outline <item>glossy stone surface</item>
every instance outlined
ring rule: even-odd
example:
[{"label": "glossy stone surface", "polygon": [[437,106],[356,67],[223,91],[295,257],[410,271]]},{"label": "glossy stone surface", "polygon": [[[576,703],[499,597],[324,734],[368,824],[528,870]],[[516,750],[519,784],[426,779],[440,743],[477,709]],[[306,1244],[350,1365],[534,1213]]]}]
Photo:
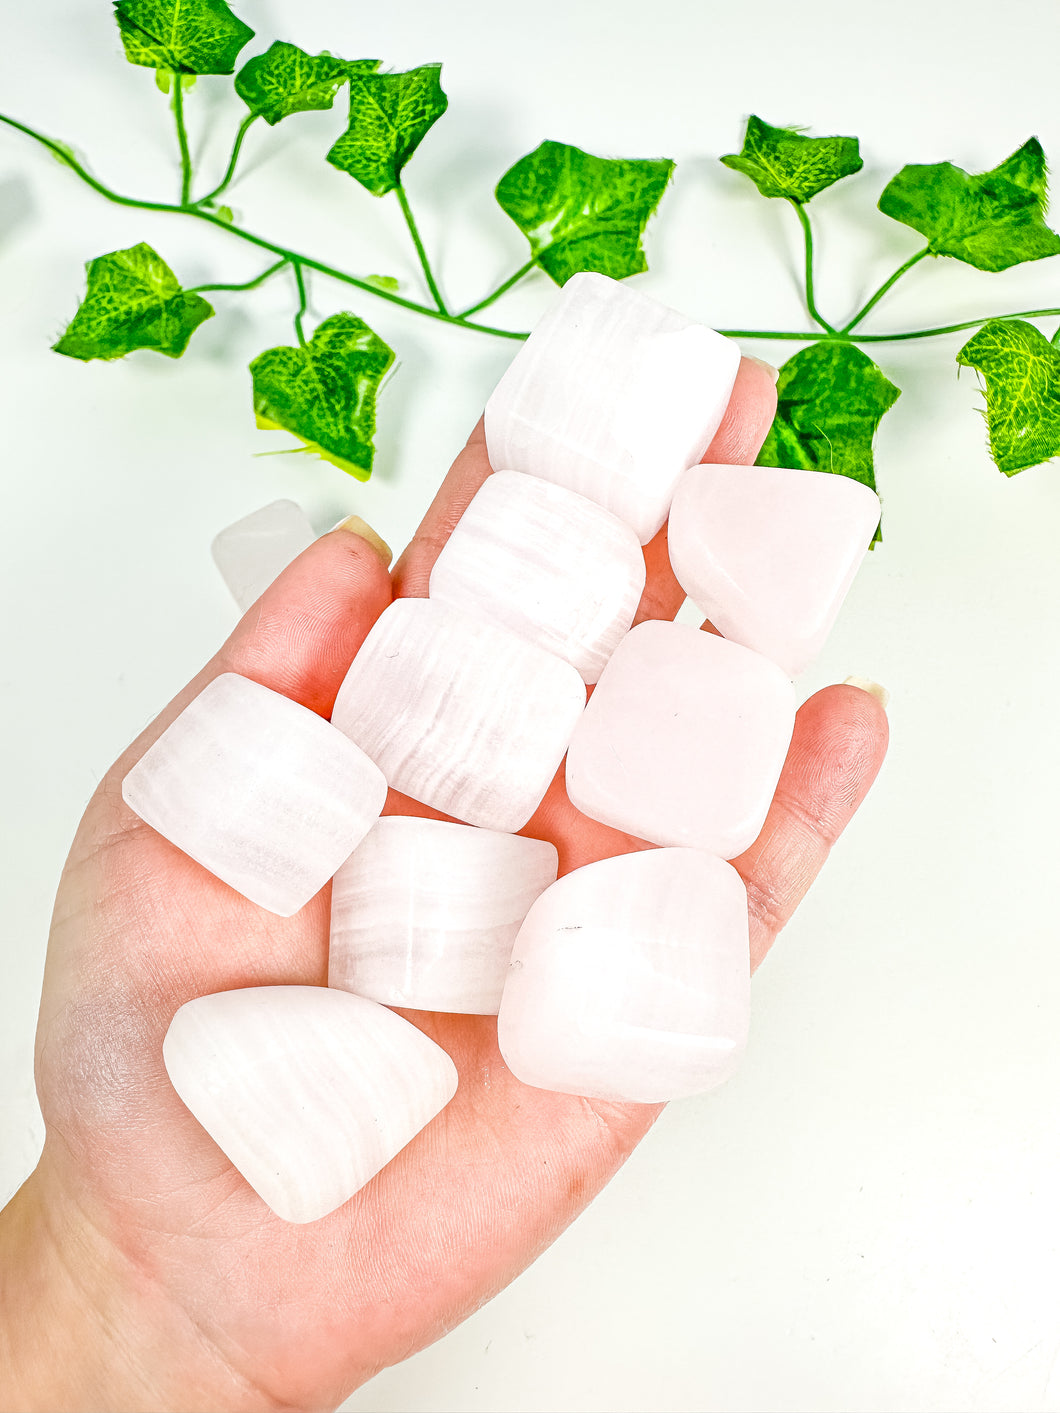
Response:
[{"label": "glossy stone surface", "polygon": [[588,816],[657,844],[699,848],[727,860],[743,852],[759,834],[786,755],[794,724],[795,696],[791,682],[773,662],[739,645],[683,624],[647,620],[638,625],[622,641],[604,671],[571,741],[566,768],[567,790],[574,805]]},{"label": "glossy stone surface", "polygon": [[717,430],[731,394],[740,359],[738,345],[623,283],[595,273],[574,274],[514,359],[485,406],[485,431],[490,461],[495,470],[521,471],[552,481],[601,504],[632,527],[643,545],[664,523],[679,474],[701,459]]},{"label": "glossy stone surface", "polygon": [[585,702],[585,686],[574,667],[502,628],[426,599],[400,599],[391,604],[378,619],[358,653],[338,693],[331,721],[374,759],[394,789],[467,823],[509,832],[522,828],[532,815],[559,766]]},{"label": "glossy stone surface", "polygon": [[183,1102],[260,1197],[286,1222],[303,1223],[319,1220],[343,1204],[393,1158],[448,1103],[457,1088],[457,1072],[448,1054],[403,1018],[370,1000],[322,987],[276,986],[228,991],[191,1000],[176,1012],[164,1042],[163,1055],[170,1080]]},{"label": "glossy stone surface", "polygon": [[515,937],[530,905],[557,877],[558,853],[548,842],[453,823],[412,817],[390,816],[380,819],[333,879],[329,983],[388,1005],[445,1012],[492,1014],[497,1012]]},{"label": "glossy stone surface", "polygon": [[842,475],[786,468],[714,465],[692,467],[681,476],[671,508],[668,529],[669,553],[674,572],[689,597],[723,635],[775,660],[792,677],[798,676],[820,652],[871,541],[880,517],[879,499],[869,488]]},{"label": "glossy stone surface", "polygon": [[614,648],[631,625],[645,582],[645,562],[639,541],[629,526],[590,500],[537,477],[501,470],[488,478],[468,506],[435,563],[430,580],[430,598],[487,618],[573,664],[587,683],[594,683]]},{"label": "glossy stone surface", "polygon": [[310,522],[300,507],[290,499],[280,499],[260,508],[223,529],[213,540],[211,550],[215,563],[242,612],[249,608],[287,565],[314,542],[315,536]]},{"label": "glossy stone surface", "polygon": [[378,818],[386,797],[386,782],[377,767],[349,739],[314,712],[237,674],[223,674],[209,684],[146,752],[122,782],[123,800],[147,823],[223,881],[265,909],[282,916],[291,916],[324,886]]},{"label": "glossy stone surface", "polygon": [[660,848],[591,863],[564,876],[534,903],[518,935],[498,1019],[499,1046],[506,1063],[519,1080],[536,1087],[615,1101],[656,1102],[704,1092],[731,1076],[745,1048],[749,1016],[749,952],[746,895],[741,878],[729,864],[697,850]]}]

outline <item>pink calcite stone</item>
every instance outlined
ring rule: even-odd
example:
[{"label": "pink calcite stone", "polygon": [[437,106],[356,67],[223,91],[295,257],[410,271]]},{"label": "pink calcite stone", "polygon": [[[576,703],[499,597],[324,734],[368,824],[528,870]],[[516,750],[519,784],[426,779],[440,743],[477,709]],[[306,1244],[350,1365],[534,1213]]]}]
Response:
[{"label": "pink calcite stone", "polygon": [[657,1102],[703,1092],[725,1081],[736,1068],[745,1047],[749,1017],[749,954],[746,891],[734,867],[698,850],[666,848],[628,854],[593,863],[565,875],[534,902],[517,937],[498,1019],[498,1041],[505,1062],[517,1078],[534,1087],[616,1101]]},{"label": "pink calcite stone", "polygon": [[711,465],[691,467],[681,476],[670,512],[668,540],[671,563],[679,582],[699,609],[723,635],[773,659],[792,677],[798,676],[820,652],[874,534],[881,513],[878,497],[867,487],[842,475],[786,468]]},{"label": "pink calcite stone", "polygon": [[576,808],[592,818],[657,844],[698,848],[726,859],[739,855],[755,840],[762,826],[780,774],[793,729],[796,696],[790,680],[773,662],[735,643],[682,624],[648,620],[635,627],[619,645],[605,669],[570,743],[566,769],[567,790]]}]

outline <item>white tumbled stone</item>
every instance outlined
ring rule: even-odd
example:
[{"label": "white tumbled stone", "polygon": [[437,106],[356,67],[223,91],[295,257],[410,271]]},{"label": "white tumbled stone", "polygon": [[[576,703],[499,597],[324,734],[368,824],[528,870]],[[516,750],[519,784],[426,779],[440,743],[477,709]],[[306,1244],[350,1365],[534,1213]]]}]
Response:
[{"label": "white tumbled stone", "polygon": [[374,1002],[343,991],[311,986],[268,986],[217,993],[189,1001],[176,1012],[163,1044],[163,1057],[172,1084],[185,1105],[264,1202],[285,1222],[304,1223],[319,1220],[346,1202],[410,1142],[450,1100],[457,1089],[457,1072],[449,1055],[409,1022]]},{"label": "white tumbled stone", "polygon": [[791,682],[777,664],[735,643],[687,625],[653,620],[640,623],[627,635],[612,656],[575,731],[568,753],[566,773],[567,792],[576,808],[593,819],[657,844],[698,848],[728,860],[745,851],[760,832],[784,762],[794,725],[795,695]]},{"label": "white tumbled stone", "polygon": [[280,499],[260,508],[223,529],[213,540],[211,550],[216,565],[242,612],[246,611],[285,568],[315,540],[314,530],[302,509],[290,499]]},{"label": "white tumbled stone", "polygon": [[472,826],[416,817],[390,816],[379,820],[333,879],[328,983],[388,1005],[444,1012],[493,1014],[497,1012],[515,937],[530,905],[557,877],[558,853],[551,843]]},{"label": "white tumbled stone", "polygon": [[324,886],[378,818],[386,797],[386,781],[377,767],[352,741],[315,713],[249,679],[228,672],[211,681],[146,752],[123,780],[122,797],[139,817],[223,881],[265,909],[282,916],[292,916]]},{"label": "white tumbled stone", "polygon": [[665,848],[623,855],[590,864],[565,875],[532,905],[517,938],[498,1018],[498,1041],[505,1062],[517,1078],[536,1087],[613,1101],[658,1102],[707,1091],[732,1075],[745,1048],[749,1017],[749,953],[746,891],[733,866],[698,850]]},{"label": "white tumbled stone", "polygon": [[879,499],[870,488],[842,475],[797,469],[719,464],[689,468],[680,478],[671,508],[668,530],[669,555],[676,577],[694,603],[724,636],[775,660],[792,677],[798,676],[820,652],[871,541],[880,517]]},{"label": "white tumbled stone", "polygon": [[489,476],[464,512],[431,570],[429,592],[431,599],[488,618],[573,664],[587,683],[595,683],[604,664],[633,621],[645,582],[645,562],[640,542],[629,526],[594,502],[550,482],[518,472],[499,471]]},{"label": "white tumbled stone", "polygon": [[643,545],[653,537],[664,523],[679,473],[701,459],[719,426],[730,397],[741,358],[737,344],[623,283],[594,272],[572,275],[548,313],[540,320],[491,395],[485,409],[485,432],[490,462],[495,470],[523,471],[557,483],[600,504],[631,526]]},{"label": "white tumbled stone", "polygon": [[338,693],[331,721],[376,761],[392,788],[467,823],[509,832],[523,828],[539,804],[560,763],[585,702],[586,688],[575,668],[507,630],[428,599],[398,599],[382,613],[360,649]]}]

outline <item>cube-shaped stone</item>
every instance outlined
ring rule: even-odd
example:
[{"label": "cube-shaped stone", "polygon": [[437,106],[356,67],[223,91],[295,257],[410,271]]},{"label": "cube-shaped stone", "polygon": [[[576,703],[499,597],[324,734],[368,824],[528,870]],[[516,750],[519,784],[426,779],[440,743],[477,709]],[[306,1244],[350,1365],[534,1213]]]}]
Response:
[{"label": "cube-shaped stone", "polygon": [[147,751],[122,782],[123,800],[146,822],[215,875],[261,907],[285,917],[295,913],[324,886],[378,818],[386,797],[386,781],[377,767],[352,741],[315,713],[249,679],[228,672],[211,681]]},{"label": "cube-shaped stone", "polygon": [[457,1072],[449,1055],[409,1022],[374,1002],[345,992],[310,986],[271,986],[228,991],[190,1000],[175,1013],[163,1045],[163,1058],[172,1083],[182,1101],[259,1196],[284,1220],[295,1223],[315,1222],[343,1204],[389,1162],[448,1103],[457,1088]]},{"label": "cube-shaped stone", "polygon": [[333,879],[329,983],[388,1005],[435,1011],[495,1015],[497,1011],[516,934],[531,904],[557,877],[558,853],[553,844],[512,834],[425,818],[390,816],[379,820]]},{"label": "cube-shaped stone", "polygon": [[540,478],[502,470],[488,477],[462,516],[432,568],[429,591],[431,599],[490,619],[572,663],[587,683],[595,683],[608,657],[631,625],[645,584],[645,562],[640,542],[629,526],[594,502]]},{"label": "cube-shaped stone", "polygon": [[585,703],[585,685],[573,666],[503,628],[427,599],[400,599],[391,604],[378,619],[355,658],[337,696],[331,720],[376,762],[393,788],[460,821],[515,833],[528,822],[558,768]]},{"label": "cube-shaped stone", "polygon": [[866,486],[842,475],[798,469],[718,465],[692,467],[681,476],[671,508],[668,529],[669,553],[674,572],[689,597],[723,635],[775,660],[792,678],[799,675],[820,652],[871,541],[880,517],[879,498]]},{"label": "cube-shaped stone", "polygon": [[214,561],[241,611],[245,612],[285,568],[314,541],[315,535],[309,520],[297,504],[289,499],[279,499],[231,524],[217,534],[211,545]]},{"label": "cube-shaped stone", "polygon": [[536,1087],[615,1101],[658,1102],[703,1092],[725,1081],[736,1068],[745,1047],[749,1017],[749,953],[746,891],[734,867],[698,850],[666,848],[628,854],[593,863],[565,875],[534,903],[518,935],[498,1017],[498,1041],[505,1062],[517,1078]]},{"label": "cube-shaped stone", "polygon": [[653,537],[664,524],[679,473],[700,460],[717,430],[729,400],[740,361],[738,345],[623,283],[593,272],[572,275],[548,313],[537,324],[485,405],[485,430],[489,459],[495,470],[523,471],[552,481],[601,504],[632,527],[643,545]]},{"label": "cube-shaped stone", "polygon": [[646,620],[629,632],[609,661],[571,741],[566,768],[567,790],[576,808],[592,818],[656,844],[699,848],[727,860],[743,852],[760,832],[783,765],[794,725],[795,697],[791,682],[776,664],[742,646],[684,624]]}]

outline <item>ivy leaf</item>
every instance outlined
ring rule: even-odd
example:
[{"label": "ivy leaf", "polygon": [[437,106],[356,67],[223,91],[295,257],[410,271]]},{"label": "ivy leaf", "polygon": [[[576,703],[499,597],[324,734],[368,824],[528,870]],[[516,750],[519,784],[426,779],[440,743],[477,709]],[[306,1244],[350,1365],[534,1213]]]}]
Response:
[{"label": "ivy leaf", "polygon": [[314,56],[292,44],[277,41],[264,53],[251,58],[240,70],[234,81],[235,90],[255,115],[262,117],[272,125],[297,112],[331,109],[336,92],[352,74],[361,75],[377,69],[379,61],[371,60],[348,62],[325,53]]},{"label": "ivy leaf", "polygon": [[180,72],[200,74],[232,74],[238,53],[253,36],[255,32],[235,16],[224,0],[116,0],[115,15],[127,60],[134,64]]},{"label": "ivy leaf", "polygon": [[395,358],[392,350],[362,321],[350,313],[338,313],[321,322],[306,347],[277,347],[265,351],[251,362],[254,407],[259,427],[287,430],[306,443],[307,447],[362,481],[370,477],[374,455],[375,405],[379,384]]},{"label": "ivy leaf", "polygon": [[56,352],[83,360],[120,358],[137,349],[152,349],[174,359],[182,355],[194,330],[215,311],[200,295],[184,292],[172,271],[149,245],[142,243],[130,248],[106,254],[87,263],[87,294],[64,333],[53,347]]},{"label": "ivy leaf", "polygon": [[1060,455],[1060,350],[1048,341],[1035,326],[1017,319],[994,319],[987,322],[958,352],[957,363],[978,370],[985,383],[986,406],[985,411],[991,455],[999,470],[1009,476]]},{"label": "ivy leaf", "polygon": [[953,257],[984,271],[1001,271],[1011,266],[1060,253],[1060,237],[1044,224],[1047,164],[1040,143],[1033,137],[997,167],[975,176],[948,162],[926,165],[906,165],[888,184],[877,203],[882,212],[924,234],[932,254]]},{"label": "ivy leaf", "polygon": [[572,274],[592,270],[619,280],[648,269],[641,243],[642,234],[670,179],[675,164],[667,159],[612,159],[597,157],[568,144],[546,141],[504,173],[495,191],[497,202],[528,238],[534,262],[561,286]]},{"label": "ivy leaf", "polygon": [[776,415],[757,458],[757,464],[813,470],[845,475],[876,490],[872,444],[879,422],[901,393],[868,356],[851,344],[823,340],[806,347],[781,366],[777,389],[778,403]]},{"label": "ivy leaf", "polygon": [[440,64],[434,64],[395,74],[350,74],[350,102],[348,127],[327,154],[327,162],[352,176],[374,196],[381,196],[399,187],[402,170],[431,126],[446,110],[449,102],[440,85]]},{"label": "ivy leaf", "polygon": [[763,196],[770,198],[786,198],[801,205],[835,182],[862,169],[858,138],[844,136],[810,137],[793,128],[775,127],[752,115],[748,120],[741,152],[724,156],[719,159],[726,166],[747,175],[756,185]]}]

